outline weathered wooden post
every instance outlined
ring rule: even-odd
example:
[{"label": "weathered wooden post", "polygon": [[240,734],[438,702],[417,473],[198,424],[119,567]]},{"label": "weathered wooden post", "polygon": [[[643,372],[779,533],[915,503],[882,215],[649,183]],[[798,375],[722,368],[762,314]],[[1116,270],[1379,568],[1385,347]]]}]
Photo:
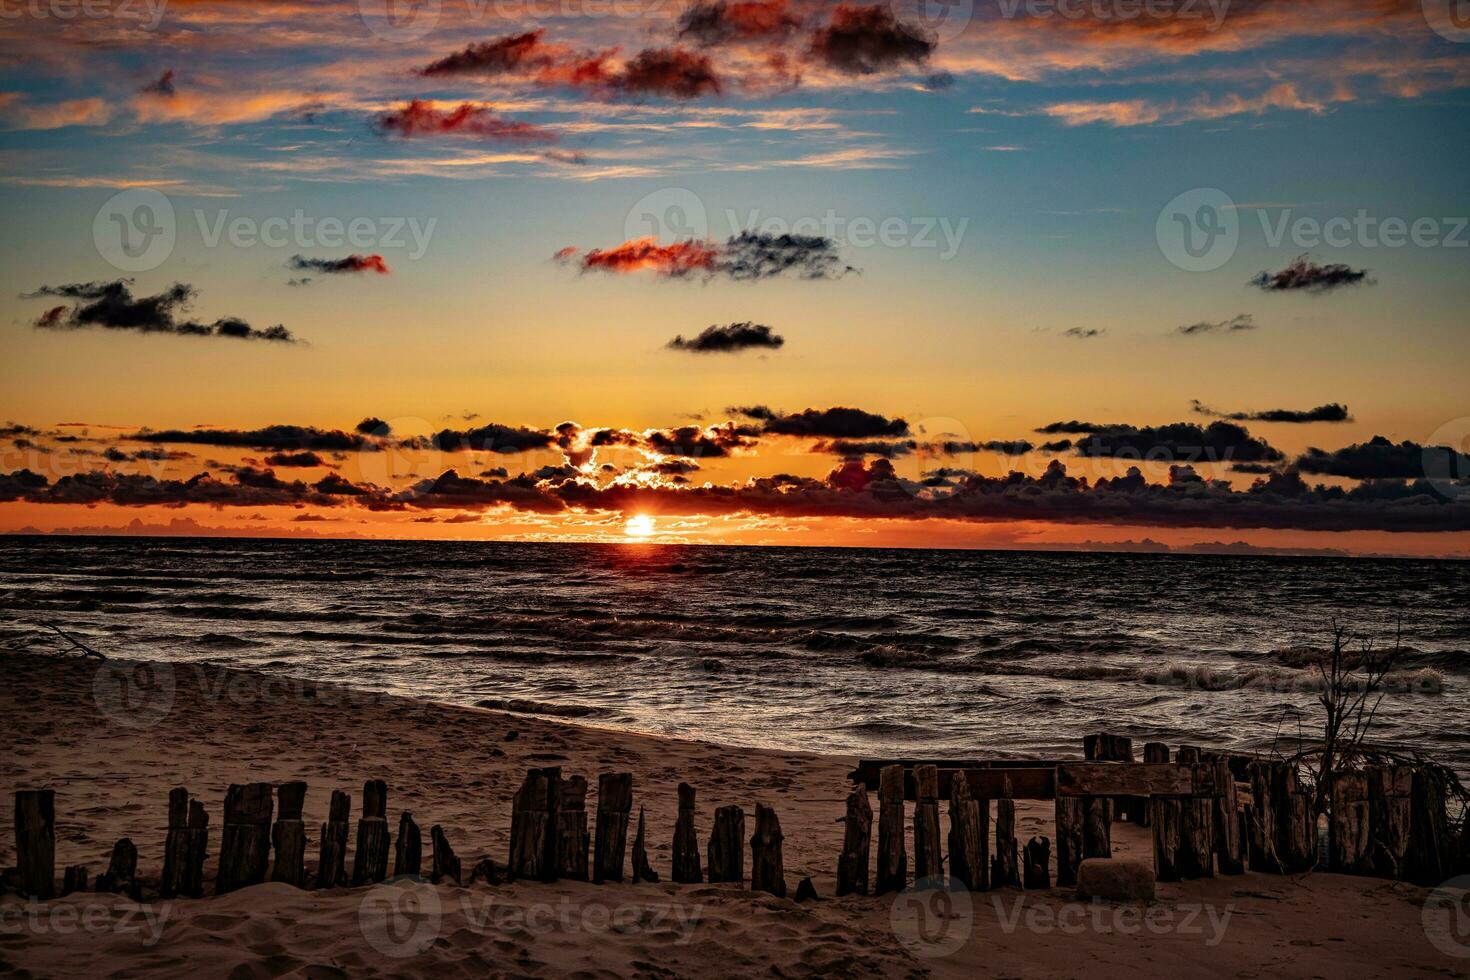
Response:
[{"label": "weathered wooden post", "polygon": [[593,878],[594,883],[623,880],[629,816],[631,811],[633,778],[631,773],[600,774],[598,807],[595,830]]},{"label": "weathered wooden post", "polygon": [[275,857],[270,880],[284,883],[300,888],[305,888],[307,881],[304,864],[306,836],[302,815],[307,784],[301,780],[282,784],[277,789],[279,810],[272,834]]},{"label": "weathered wooden post", "polygon": [[[1157,742],[1146,742],[1142,749],[1142,761],[1146,764],[1167,764],[1170,760],[1170,751],[1167,743]],[[1137,817],[1140,826],[1146,827],[1150,826],[1154,808],[1151,797],[1139,798],[1139,804]]]},{"label": "weathered wooden post", "polygon": [[136,901],[141,899],[141,883],[137,877],[138,852],[134,843],[128,838],[121,838],[115,844],[110,856],[108,870],[96,878],[95,890],[100,893],[126,893]]},{"label": "weathered wooden post", "polygon": [[[1003,781],[1003,797],[996,800],[995,840],[996,852],[992,862],[991,881],[992,887],[1022,887],[1019,862],[1018,845],[1015,828],[1016,814],[1010,781],[1007,776]],[[1095,798],[1100,807],[1106,807],[1107,801],[1102,798]]]},{"label": "weathered wooden post", "polygon": [[963,771],[952,774],[949,810],[950,828],[948,841],[949,871],[956,890],[982,891],[988,887],[988,870],[986,866],[980,806],[971,796],[968,781]]},{"label": "weathered wooden post", "polygon": [[744,813],[739,806],[729,805],[717,808],[707,850],[708,879],[711,883],[724,882],[744,883]]},{"label": "weathered wooden post", "polygon": [[699,850],[697,832],[695,827],[696,791],[690,784],[681,782],[678,787],[678,808],[672,846],[672,880],[677,883],[702,883],[703,879]]},{"label": "weathered wooden post", "polygon": [[55,896],[55,856],[54,843],[55,833],[54,790],[19,791],[15,792],[14,822],[17,857],[18,888],[23,895],[40,900],[49,900]]},{"label": "weathered wooden post", "polygon": [[274,806],[271,783],[230,784],[225,798],[219,865],[216,880],[216,895],[223,895],[238,889],[264,882],[269,868],[271,840],[271,820]]},{"label": "weathered wooden post", "polygon": [[166,834],[164,850],[164,867],[160,884],[160,896],[167,899],[177,897],[200,898],[204,891],[203,867],[208,847],[208,815],[202,803],[198,799],[191,800],[187,788],[179,787],[170,791],[168,813],[168,830]]},{"label": "weathered wooden post", "polygon": [[363,814],[358,823],[356,845],[353,861],[352,884],[358,886],[381,882],[387,877],[390,842],[390,834],[386,818],[387,798],[386,783],[382,780],[369,780],[364,783],[363,798]]},{"label": "weathered wooden post", "polygon": [[1249,771],[1252,790],[1252,818],[1249,837],[1249,867],[1254,872],[1279,874],[1284,872],[1276,850],[1276,828],[1277,822],[1273,789],[1273,764],[1262,759],[1251,763]]},{"label": "weathered wooden post", "polygon": [[1445,801],[1445,785],[1440,775],[1424,765],[1412,768],[1411,784],[1409,837],[1405,857],[1406,878],[1416,884],[1439,885],[1449,876],[1452,850]]},{"label": "weathered wooden post", "polygon": [[451,847],[441,826],[435,824],[431,829],[432,866],[431,881],[437,883],[447,878],[453,880],[457,886],[462,883],[462,873],[461,862]]},{"label": "weathered wooden post", "polygon": [[1111,845],[1111,802],[1104,797],[1087,796],[1081,798],[1083,817],[1083,858],[1108,858],[1112,856]]},{"label": "weathered wooden post", "polygon": [[1155,796],[1150,799],[1150,822],[1152,834],[1156,880],[1167,882],[1179,881],[1183,877],[1180,864],[1182,806],[1178,798]]},{"label": "weathered wooden post", "polygon": [[1370,809],[1370,863],[1375,875],[1394,879],[1404,878],[1404,861],[1407,850],[1411,819],[1412,771],[1406,766],[1379,766],[1367,769]]},{"label": "weathered wooden post", "polygon": [[529,770],[512,803],[512,818],[507,867],[510,879],[555,880],[555,833],[557,824],[554,805],[555,797],[559,795],[560,769],[556,767]]},{"label": "weathered wooden post", "polygon": [[316,888],[331,888],[345,886],[348,882],[345,861],[350,831],[350,795],[342,791],[333,790],[331,795],[328,820],[322,824]]},{"label": "weathered wooden post", "polygon": [[939,826],[938,793],[939,782],[937,766],[932,765],[920,765],[913,769],[916,790],[915,797],[916,801],[913,819],[916,881],[942,875],[942,842]]},{"label": "weathered wooden post", "polygon": [[1230,875],[1244,874],[1245,869],[1244,841],[1242,835],[1242,822],[1239,815],[1239,802],[1235,778],[1228,755],[1214,756],[1216,788],[1219,794],[1213,800],[1213,815],[1216,857],[1220,873]]},{"label": "weathered wooden post", "polygon": [[1023,881],[1025,889],[1047,889],[1051,887],[1049,866],[1050,862],[1050,841],[1044,836],[1033,836],[1024,848],[1024,872]]},{"label": "weathered wooden post", "polygon": [[1054,806],[1055,818],[1055,833],[1057,845],[1057,885],[1062,886],[1074,886],[1077,882],[1077,872],[1084,855],[1084,809],[1082,798],[1057,795]]},{"label": "weathered wooden post", "polygon": [[[1213,853],[1215,848],[1214,815],[1214,796],[1191,795],[1180,800],[1179,843],[1176,860],[1179,873],[1184,880],[1213,876]],[[1177,763],[1198,768],[1202,766],[1200,749],[1190,746],[1180,746]]]},{"label": "weathered wooden post", "polygon": [[881,769],[879,783],[879,845],[875,891],[877,895],[903,891],[907,883],[907,860],[904,837],[904,769],[902,765],[890,765]]},{"label": "weathered wooden post", "polygon": [[1339,771],[1333,773],[1329,785],[1329,796],[1331,803],[1329,818],[1330,864],[1332,871],[1351,874],[1365,874],[1371,872],[1371,818],[1367,775],[1361,772]]},{"label": "weathered wooden post", "polygon": [[555,870],[558,877],[582,881],[588,881],[588,854],[589,840],[585,799],[587,790],[587,780],[581,776],[571,776],[558,782],[555,806],[556,819]]},{"label": "weathered wooden post", "polygon": [[757,803],[754,832],[750,841],[752,856],[752,890],[767,892],[781,898],[786,896],[782,850],[783,835],[777,815],[773,808]]},{"label": "weathered wooden post", "polygon": [[72,865],[65,868],[63,874],[63,879],[60,894],[62,898],[71,894],[86,891],[89,878],[88,868],[82,865]]},{"label": "weathered wooden post", "polygon": [[641,882],[658,883],[659,875],[652,867],[648,859],[645,832],[645,809],[640,806],[639,817],[632,850],[632,876],[634,883]]},{"label": "weathered wooden post", "polygon": [[421,872],[422,858],[422,840],[420,828],[413,819],[410,811],[405,810],[401,813],[399,830],[394,845],[394,854],[393,877],[406,875],[419,876]]},{"label": "weathered wooden post", "polygon": [[836,895],[858,894],[863,895],[868,892],[871,834],[873,816],[866,787],[860,783],[855,786],[847,799],[842,850],[838,861]]}]

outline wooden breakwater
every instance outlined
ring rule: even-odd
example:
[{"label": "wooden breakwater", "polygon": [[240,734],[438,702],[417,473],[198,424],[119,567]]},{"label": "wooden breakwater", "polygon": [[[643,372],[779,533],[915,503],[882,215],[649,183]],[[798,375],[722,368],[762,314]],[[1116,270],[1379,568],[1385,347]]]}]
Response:
[{"label": "wooden breakwater", "polygon": [[[1074,886],[1082,860],[1112,855],[1112,824],[1126,820],[1150,829],[1156,879],[1174,881],[1256,872],[1286,875],[1316,869],[1434,884],[1470,869],[1470,821],[1456,828],[1448,814],[1445,783],[1427,766],[1387,765],[1336,773],[1329,784],[1326,847],[1319,845],[1313,796],[1294,763],[1147,742],[1137,763],[1130,739],[1089,736],[1083,761],[866,760],[853,772],[835,868],[836,895],[883,895],[926,881],[972,890]],[[411,812],[399,811],[395,836],[388,820],[389,789],[383,780],[366,781],[354,836],[349,793],[332,790],[328,818],[319,828],[316,868],[306,866],[305,782],[234,784],[225,794],[212,892],[218,895],[271,880],[304,889],[361,886],[424,873],[423,835]],[[475,863],[469,881],[659,882],[662,876],[649,860],[649,827],[642,806],[633,824],[634,782],[631,773],[601,773],[589,830],[588,779],[553,768],[531,769],[511,800],[511,838],[503,865],[488,857]],[[55,793],[48,788],[15,793],[16,866],[0,874],[0,889],[38,900],[88,890],[153,898],[201,898],[209,889],[205,874],[212,830],[204,805],[181,786],[169,794],[160,873],[140,875],[138,847],[127,837],[116,842],[106,871],[93,878],[83,865],[66,866],[57,888]],[[695,788],[680,783],[668,879],[677,884],[735,882],[783,898],[787,893],[781,822],[774,808],[757,802],[748,839],[744,807],[728,803],[715,808],[701,859]],[[464,883],[462,864],[441,825],[429,831],[428,881]],[[1052,801],[1054,836],[1016,837],[1016,802]],[[799,899],[817,897],[811,878],[795,889]],[[870,799],[877,790],[877,829]]]}]

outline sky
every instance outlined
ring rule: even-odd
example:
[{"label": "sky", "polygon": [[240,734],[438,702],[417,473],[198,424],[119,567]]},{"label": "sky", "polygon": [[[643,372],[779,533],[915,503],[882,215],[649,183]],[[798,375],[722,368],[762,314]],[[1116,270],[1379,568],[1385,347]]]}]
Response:
[{"label": "sky", "polygon": [[0,530],[938,547],[1171,549],[1470,557],[1470,183],[1470,24],[1453,0],[899,0],[877,4],[747,0],[0,0],[0,332]]}]

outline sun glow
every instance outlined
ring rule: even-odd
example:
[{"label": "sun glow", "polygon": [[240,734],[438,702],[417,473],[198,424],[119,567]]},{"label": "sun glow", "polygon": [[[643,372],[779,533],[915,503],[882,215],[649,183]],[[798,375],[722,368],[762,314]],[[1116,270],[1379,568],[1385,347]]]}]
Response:
[{"label": "sun glow", "polygon": [[653,535],[656,530],[655,520],[652,516],[643,514],[631,516],[625,523],[624,532],[629,538],[644,539]]}]

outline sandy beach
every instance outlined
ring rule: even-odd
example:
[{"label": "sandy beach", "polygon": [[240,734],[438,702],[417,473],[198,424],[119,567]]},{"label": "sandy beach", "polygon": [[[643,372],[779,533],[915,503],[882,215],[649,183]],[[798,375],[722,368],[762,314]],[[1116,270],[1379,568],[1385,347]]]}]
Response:
[{"label": "sandy beach", "polygon": [[[1431,943],[1421,922],[1427,890],[1387,881],[1325,874],[1281,878],[1256,874],[1161,886],[1149,907],[1079,904],[1069,889],[996,891],[957,897],[940,920],[916,896],[832,898],[850,758],[753,750],[615,732],[538,717],[377,695],[254,672],[191,664],[158,665],[151,690],[121,691],[121,680],[139,677],[137,664],[3,654],[0,716],[6,753],[0,772],[5,801],[0,866],[15,862],[10,796],[18,788],[55,788],[58,867],[85,864],[96,876],[120,836],[136,842],[145,880],[160,872],[168,790],[185,785],[211,813],[211,858],[217,856],[219,808],[230,782],[306,780],[307,867],[315,865],[317,832],[332,788],[352,792],[355,821],[364,779],[387,781],[389,825],[407,808],[425,830],[440,823],[468,869],[483,856],[505,861],[512,795],[528,767],[556,766],[568,774],[632,771],[636,808],[646,808],[650,856],[660,884],[410,884],[306,892],[270,883],[223,896],[135,905],[125,897],[80,893],[39,906],[6,895],[0,932],[0,971],[20,976],[560,976],[1074,976],[1083,971],[1134,976],[1302,976],[1456,975],[1470,964]],[[810,875],[822,899],[801,904],[730,885],[677,885],[667,882],[676,787],[682,779],[696,786],[701,838],[718,804],[773,805],[783,824],[787,888]],[[1150,859],[1146,831],[1121,823],[1114,828],[1114,855]],[[1052,833],[1050,805],[1023,804],[1018,837]]]}]

